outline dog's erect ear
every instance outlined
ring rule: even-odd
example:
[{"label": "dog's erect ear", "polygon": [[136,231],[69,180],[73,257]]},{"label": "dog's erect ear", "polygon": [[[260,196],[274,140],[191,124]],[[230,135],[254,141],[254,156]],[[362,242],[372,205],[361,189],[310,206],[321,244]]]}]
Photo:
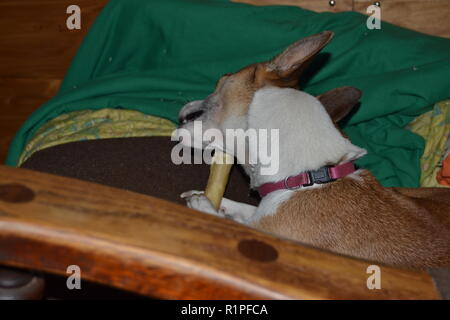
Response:
[{"label": "dog's erect ear", "polygon": [[312,60],[312,59],[333,37],[334,33],[330,31],[325,31],[318,34],[307,37],[296,42],[291,45],[284,51],[273,59],[265,64],[265,71],[271,74],[268,78],[280,84],[284,83],[288,86],[294,86],[297,84],[299,76]]},{"label": "dog's erect ear", "polygon": [[333,89],[317,97],[322,104],[325,108],[332,119],[335,123],[341,120],[348,115],[353,108],[359,101],[363,93],[360,90],[353,87],[341,87],[339,88]]}]

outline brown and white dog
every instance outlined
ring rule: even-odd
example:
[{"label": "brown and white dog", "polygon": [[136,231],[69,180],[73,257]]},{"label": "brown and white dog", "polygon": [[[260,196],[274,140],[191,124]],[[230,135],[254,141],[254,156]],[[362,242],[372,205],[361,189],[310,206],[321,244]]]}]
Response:
[{"label": "brown and white dog", "polygon": [[[320,248],[351,256],[409,268],[450,267],[450,190],[442,189],[383,188],[368,170],[358,170],[332,182],[312,185],[295,189],[275,188],[263,197],[258,208],[223,198],[220,211],[216,211],[201,191],[186,191],[182,196],[191,208],[224,217],[228,217],[258,229]],[[352,144],[337,128],[336,123],[347,115],[360,98],[359,90],[348,87],[333,90],[316,98],[295,88],[302,72],[312,59],[333,37],[333,33],[327,31],[301,40],[293,44],[271,61],[251,65],[233,74],[226,74],[218,82],[215,91],[204,100],[188,103],[180,112],[181,128],[192,130],[192,120],[202,121],[203,128],[215,128],[224,132],[228,129],[278,129],[280,140],[279,153],[279,172],[271,176],[259,174],[258,165],[242,164],[250,178],[251,186],[255,188],[327,166],[338,166],[362,157],[367,151]]]}]

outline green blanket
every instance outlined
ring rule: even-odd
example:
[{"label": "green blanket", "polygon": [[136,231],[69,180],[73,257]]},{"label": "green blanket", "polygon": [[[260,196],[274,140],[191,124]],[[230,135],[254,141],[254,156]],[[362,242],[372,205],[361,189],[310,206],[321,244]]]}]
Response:
[{"label": "green blanket", "polygon": [[381,30],[367,30],[366,17],[357,13],[316,13],[298,8],[282,6],[257,7],[220,0],[126,0],[111,0],[101,13],[86,37],[69,70],[58,95],[32,114],[17,134],[10,148],[7,165],[15,165],[24,146],[41,125],[60,114],[80,109],[127,108],[176,121],[178,111],[187,101],[204,98],[213,90],[216,81],[222,74],[235,71],[251,63],[267,60],[291,43],[303,37],[326,30],[335,31],[335,38],[318,57],[302,81],[302,89],[313,94],[319,94],[339,86],[354,86],[364,91],[361,106],[343,127],[354,143],[367,149],[370,153],[357,163],[370,169],[385,186],[418,186],[420,174],[419,161],[424,145],[422,138],[402,128],[416,116],[430,109],[433,103],[450,97],[450,40],[428,36],[383,23]]}]

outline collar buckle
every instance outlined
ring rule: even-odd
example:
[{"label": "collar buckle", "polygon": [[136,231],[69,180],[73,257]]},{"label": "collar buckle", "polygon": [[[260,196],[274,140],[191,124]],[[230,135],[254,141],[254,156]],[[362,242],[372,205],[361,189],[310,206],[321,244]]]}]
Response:
[{"label": "collar buckle", "polygon": [[333,166],[328,165],[328,166],[321,167],[320,169],[313,171],[308,172],[310,183],[309,185],[316,184],[322,184],[330,182],[337,180],[333,178],[332,179],[331,174],[329,169]]},{"label": "collar buckle", "polygon": [[[352,161],[346,163],[334,166],[330,165],[322,167],[317,170],[303,172],[295,176],[289,176],[282,180],[275,182],[268,182],[258,187],[259,195],[263,197],[272,192],[280,189],[295,190],[316,184],[323,184],[335,181],[355,172],[355,167]],[[291,178],[291,181],[294,185],[289,184]]]}]

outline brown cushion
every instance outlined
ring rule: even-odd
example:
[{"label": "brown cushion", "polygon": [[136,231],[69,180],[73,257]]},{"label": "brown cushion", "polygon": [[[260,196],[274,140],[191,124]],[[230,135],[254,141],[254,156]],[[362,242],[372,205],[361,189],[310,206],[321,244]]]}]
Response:
[{"label": "brown cushion", "polygon": [[[175,165],[171,160],[171,151],[176,142],[170,141],[169,137],[137,137],[131,138],[105,139],[84,141],[69,143],[48,148],[34,153],[21,167],[29,169],[89,181],[153,196],[175,202],[185,204],[185,200],[178,198],[182,192],[190,190],[204,190],[209,174],[209,165],[203,164],[189,164]],[[250,195],[248,179],[239,166],[233,166],[225,197],[238,201],[256,205],[259,197],[254,192]]]}]

